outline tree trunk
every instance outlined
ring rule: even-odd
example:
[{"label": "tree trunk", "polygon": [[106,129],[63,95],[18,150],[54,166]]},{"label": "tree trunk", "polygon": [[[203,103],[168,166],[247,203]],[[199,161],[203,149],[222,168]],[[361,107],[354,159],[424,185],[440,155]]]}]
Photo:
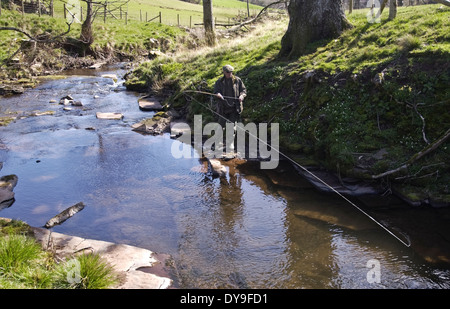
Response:
[{"label": "tree trunk", "polygon": [[94,41],[92,26],[93,20],[93,13],[94,15],[93,6],[93,2],[89,0],[85,2],[87,3],[87,5],[86,18],[82,25],[81,33],[80,38],[84,45],[84,50],[85,50],[90,47],[90,46]]},{"label": "tree trunk", "polygon": [[298,57],[305,53],[308,43],[314,42],[323,39],[335,38],[341,34],[343,30],[351,27],[345,16],[342,0],[318,0],[314,1],[308,0],[291,0],[288,7],[290,19],[287,31],[282,39],[281,44],[280,56],[292,58]]},{"label": "tree trunk", "polygon": [[216,43],[216,39],[213,15],[212,8],[212,0],[203,0],[203,20],[204,24],[205,34],[206,41],[209,46],[214,46]]},{"label": "tree trunk", "polygon": [[389,16],[389,20],[391,20],[395,19],[397,12],[397,0],[390,0]]},{"label": "tree trunk", "polygon": [[388,1],[389,0],[382,0],[381,3],[378,15],[378,17],[381,16],[382,12],[383,12],[386,5]]},{"label": "tree trunk", "polygon": [[354,6],[353,1],[354,0],[349,0],[349,14],[351,14],[353,10],[353,4]]}]

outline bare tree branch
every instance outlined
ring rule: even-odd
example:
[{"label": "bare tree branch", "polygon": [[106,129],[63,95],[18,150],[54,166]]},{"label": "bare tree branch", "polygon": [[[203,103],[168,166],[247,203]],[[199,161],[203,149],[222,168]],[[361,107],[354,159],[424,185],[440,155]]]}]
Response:
[{"label": "bare tree branch", "polygon": [[71,30],[71,24],[73,23],[66,23],[68,26],[67,30],[65,32],[52,37],[43,39],[35,37],[28,33],[18,28],[14,27],[0,27],[0,31],[5,30],[15,31],[23,34],[28,37],[31,41],[38,42],[46,43],[47,42],[53,42],[57,39],[63,36],[68,34]]},{"label": "bare tree branch", "polygon": [[434,0],[437,2],[443,4],[447,6],[450,6],[450,0]]},{"label": "bare tree branch", "polygon": [[2,62],[5,64],[11,61],[24,47],[26,42],[46,43],[50,43],[55,42],[60,38],[68,34],[71,30],[71,24],[73,23],[66,23],[68,26],[67,31],[58,35],[50,37],[40,38],[43,36],[39,37],[35,37],[28,33],[18,28],[14,27],[0,27],[0,31],[15,31],[20,33],[24,35],[30,39],[21,43],[19,48],[9,57],[5,60]]},{"label": "bare tree branch", "polygon": [[439,139],[432,144],[423,149],[410,158],[410,159],[401,166],[395,169],[387,171],[383,173],[376,175],[372,175],[371,179],[378,179],[398,172],[407,168],[415,162],[424,156],[430,153],[436,149],[450,137],[450,129],[448,129]]},{"label": "bare tree branch", "polygon": [[37,41],[37,39],[26,32],[14,27],[0,27],[0,31],[5,30],[9,30],[19,32],[25,35],[33,41]]}]

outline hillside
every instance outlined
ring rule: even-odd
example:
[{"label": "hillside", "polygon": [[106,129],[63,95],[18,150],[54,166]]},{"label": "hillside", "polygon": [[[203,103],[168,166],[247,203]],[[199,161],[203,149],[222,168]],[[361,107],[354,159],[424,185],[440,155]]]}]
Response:
[{"label": "hillside", "polygon": [[[130,74],[126,85],[131,89],[158,93],[165,98],[166,107],[179,109],[189,120],[195,114],[203,113],[205,122],[214,120],[213,115],[195,102],[187,102],[183,90],[199,89],[210,91],[224,64],[231,63],[248,88],[249,94],[246,100],[243,115],[246,122],[280,122],[282,151],[302,164],[319,166],[337,174],[342,178],[349,177],[367,180],[381,185],[384,192],[400,191],[414,204],[425,202],[437,205],[448,203],[450,199],[448,158],[450,150],[447,141],[434,149],[435,142],[440,140],[450,128],[449,75],[450,53],[449,8],[433,5],[400,8],[395,21],[388,21],[386,12],[381,19],[381,23],[367,23],[366,10],[355,10],[348,18],[354,27],[335,40],[318,42],[310,45],[308,53],[296,60],[279,59],[280,40],[286,30],[288,21],[287,16],[272,14],[270,19],[248,27],[242,32],[230,35],[221,30],[219,45],[215,48],[203,47],[201,27],[192,29],[136,20],[140,13],[152,9],[148,16],[167,8],[171,16],[191,16],[201,12],[201,6],[176,0],[130,1],[128,8],[131,17],[126,24],[123,20],[111,18],[105,23],[100,19],[95,20],[95,41],[89,54],[80,55],[75,47],[80,31],[80,24],[72,25],[70,33],[54,42],[33,45],[26,42],[24,35],[14,31],[0,31],[0,77],[4,86],[12,80],[31,87],[36,81],[35,76],[54,73],[69,68],[84,66],[100,61],[146,61]],[[4,9],[0,17],[0,26],[16,27],[36,37],[44,38],[58,35],[68,29],[60,11],[56,11],[55,17],[22,14]],[[215,17],[227,19],[246,8],[246,3],[235,0],[215,1]],[[4,62],[22,45],[25,51],[15,55],[12,64],[5,66]],[[410,160],[412,164],[396,173],[388,173],[402,166]],[[164,54],[151,61],[154,49]],[[430,153],[416,160],[418,154],[431,148]],[[194,100],[210,100],[200,95]],[[386,177],[373,177],[388,172]]]},{"label": "hillside", "polygon": [[[22,15],[19,9],[10,9],[4,2],[0,17],[0,27],[18,28],[22,32],[6,30],[0,31],[0,79],[19,78],[29,78],[36,75],[46,74],[57,71],[90,64],[100,60],[117,61],[136,60],[142,57],[148,57],[149,51],[156,49],[166,52],[172,52],[184,45],[188,48],[202,46],[202,26],[197,24],[202,23],[202,5],[189,3],[178,0],[131,0],[119,10],[117,9],[106,15],[106,20],[103,14],[98,14],[94,20],[94,41],[89,52],[83,55],[78,48],[80,44],[78,40],[81,32],[81,24],[76,22],[71,24],[69,33],[59,36],[69,29],[63,14],[63,1],[54,1],[54,16],[31,14]],[[244,16],[247,11],[246,3],[236,0],[220,0],[214,2],[214,14],[218,22],[231,23]],[[26,43],[29,39],[24,33],[28,34],[43,41],[36,43]],[[255,14],[261,7],[254,5],[250,5],[250,13]],[[81,9],[86,12],[85,2],[81,2]],[[15,63],[6,63],[12,57]],[[161,13],[161,24],[159,18],[153,19]],[[16,52],[22,45],[22,52]],[[35,64],[32,71],[27,69]],[[80,17],[79,13],[75,16]]]},{"label": "hillside", "polygon": [[[425,156],[415,159],[421,153],[439,141],[450,128],[449,66],[450,62],[450,9],[436,5],[401,7],[394,21],[387,21],[387,13],[382,16],[381,23],[368,24],[365,10],[358,10],[348,17],[354,27],[335,40],[318,42],[310,46],[310,51],[296,61],[279,59],[277,55],[287,23],[286,18],[261,25],[250,36],[232,41],[213,49],[199,50],[195,53],[181,53],[174,57],[161,57],[143,64],[131,74],[128,83],[129,88],[137,87],[164,95],[168,106],[184,111],[188,119],[201,112],[205,121],[211,121],[215,117],[194,101],[187,102],[183,91],[193,89],[210,91],[224,64],[230,63],[237,69],[236,74],[243,79],[248,89],[243,115],[246,122],[279,122],[281,130],[282,150],[303,164],[319,166],[339,175],[341,179],[349,177],[370,181],[381,186],[384,193],[399,192],[413,204],[429,203],[437,207],[450,202],[450,166],[448,162],[450,151],[448,140]],[[382,177],[377,175],[397,169],[406,162],[413,163],[398,172]],[[198,95],[195,100],[209,100]]]}]

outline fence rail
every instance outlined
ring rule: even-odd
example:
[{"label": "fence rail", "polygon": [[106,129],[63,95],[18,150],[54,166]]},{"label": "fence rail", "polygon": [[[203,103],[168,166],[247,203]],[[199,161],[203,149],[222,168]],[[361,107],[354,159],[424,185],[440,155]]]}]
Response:
[{"label": "fence rail", "polygon": [[[180,14],[167,14],[164,10],[160,11],[146,11],[141,9],[132,11],[128,9],[127,1],[118,2],[117,0],[108,2],[107,0],[103,2],[95,2],[96,21],[106,23],[111,19],[120,20],[125,24],[132,22],[156,22],[162,24],[192,28],[195,27],[203,22],[203,18],[201,13],[196,15]],[[33,0],[0,0],[4,8],[16,9],[24,14],[46,14],[55,17],[65,17],[72,16],[76,22],[82,22],[86,15],[86,3],[83,1]],[[220,24],[231,24],[248,16],[246,10],[237,10],[236,16],[227,20],[214,20]],[[254,10],[251,15],[255,15],[259,12]],[[1,6],[0,4],[0,17],[1,15]],[[72,5],[77,2],[77,6]]]},{"label": "fence rail", "polygon": [[1,5],[0,6],[0,13],[2,6],[9,6],[10,9],[17,8],[24,14],[26,13],[31,14],[38,14],[39,16],[43,14],[53,16],[54,9],[53,6],[53,0],[0,0]]}]

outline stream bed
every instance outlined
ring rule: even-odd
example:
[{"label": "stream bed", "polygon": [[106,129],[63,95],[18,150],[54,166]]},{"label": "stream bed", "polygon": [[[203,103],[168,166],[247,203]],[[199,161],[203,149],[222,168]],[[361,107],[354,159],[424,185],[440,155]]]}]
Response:
[{"label": "stream bed", "polygon": [[[220,178],[211,177],[202,161],[197,158],[173,158],[171,148],[176,141],[166,134],[156,136],[137,133],[131,129],[132,125],[152,116],[153,112],[141,111],[138,105],[139,94],[126,90],[122,83],[126,69],[116,66],[105,69],[73,71],[64,78],[46,81],[21,95],[0,98],[0,116],[16,116],[16,121],[0,128],[0,176],[16,174],[19,181],[14,189],[15,201],[10,207],[0,210],[0,216],[22,220],[33,226],[42,226],[55,215],[78,202],[83,202],[86,207],[64,223],[53,228],[55,232],[142,247],[157,253],[169,254],[175,262],[177,275],[176,281],[179,288],[335,288],[339,289],[358,288],[450,288],[450,261],[446,257],[450,248],[449,209],[413,208],[392,196],[354,198],[355,203],[370,210],[373,216],[389,225],[397,235],[405,236],[412,245],[407,247],[338,195],[319,192],[301,177],[289,163],[282,161],[276,170],[261,170],[257,162],[240,162],[227,165],[227,175]],[[65,111],[59,100],[67,94],[83,103]],[[122,120],[96,119],[96,112],[123,113]],[[103,74],[116,74],[120,79],[115,80]]]}]

